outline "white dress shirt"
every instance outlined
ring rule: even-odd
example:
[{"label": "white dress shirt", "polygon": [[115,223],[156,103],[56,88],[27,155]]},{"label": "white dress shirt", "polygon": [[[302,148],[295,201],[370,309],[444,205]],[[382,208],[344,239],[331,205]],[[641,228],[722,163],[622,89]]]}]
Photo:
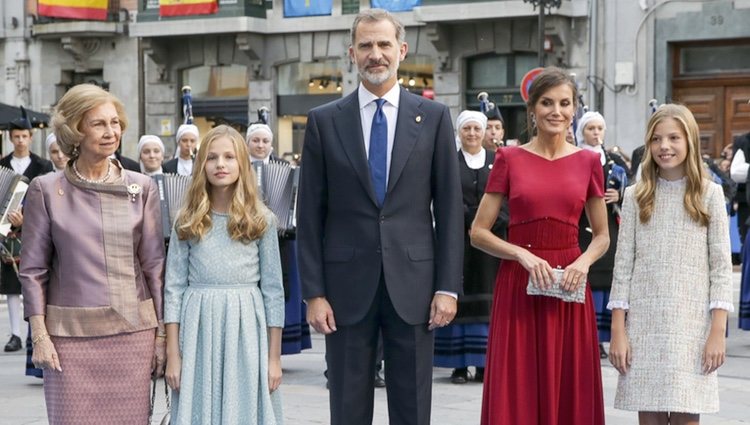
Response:
[{"label": "white dress shirt", "polygon": [[750,166],[747,162],[744,153],[742,149],[738,149],[733,158],[731,163],[730,170],[730,176],[732,180],[739,184],[743,184],[746,183],[748,173],[748,169]]},{"label": "white dress shirt", "polygon": [[[389,180],[390,167],[395,137],[395,131],[397,120],[400,97],[400,84],[395,84],[382,98],[386,100],[383,106],[383,110],[387,123],[387,142],[386,167],[388,171],[386,174],[386,188]],[[369,152],[370,136],[373,118],[377,110],[377,105],[375,101],[379,97],[368,91],[360,82],[358,90],[358,96],[363,137],[366,155],[369,159]],[[457,299],[457,294],[449,291],[436,291],[435,294],[447,295]]]},{"label": "white dress shirt", "polygon": [[[393,146],[394,142],[400,96],[400,85],[396,84],[381,98],[386,100],[383,106],[383,110],[388,125],[387,126],[386,179],[386,188],[389,181],[389,176]],[[363,137],[367,157],[369,158],[369,152],[370,136],[373,119],[377,109],[377,105],[374,101],[379,98],[370,92],[360,83],[358,91]]]},{"label": "white dress shirt", "polygon": [[15,172],[19,174],[23,174],[31,163],[31,159],[30,155],[25,157],[20,158],[12,155],[11,162],[11,166]]}]

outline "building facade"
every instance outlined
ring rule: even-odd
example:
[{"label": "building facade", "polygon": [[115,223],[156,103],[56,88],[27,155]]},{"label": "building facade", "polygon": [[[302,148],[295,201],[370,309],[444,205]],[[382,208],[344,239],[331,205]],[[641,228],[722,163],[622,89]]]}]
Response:
[{"label": "building facade", "polygon": [[[132,126],[123,137],[123,152],[133,157],[139,134],[156,134],[163,138],[170,151],[174,146],[173,134],[181,122],[181,86],[192,86],[196,123],[204,130],[222,121],[241,126],[256,120],[256,110],[263,105],[271,109],[277,154],[300,152],[307,110],[350,93],[358,87],[357,71],[348,58],[349,30],[355,14],[371,5],[369,0],[334,0],[329,16],[285,17],[284,0],[218,0],[217,14],[160,18],[158,0],[110,0],[107,21],[87,21],[40,17],[35,0],[10,0],[0,5],[6,27],[2,38],[6,91],[0,101],[27,105],[47,113],[70,85],[88,81],[103,85],[124,100]],[[506,117],[510,137],[522,137],[525,124],[523,102],[518,91],[524,73],[537,66],[538,27],[536,9],[525,1],[422,0],[420,7],[396,14],[405,23],[409,54],[400,67],[400,81],[410,90],[449,105],[455,117],[461,109],[478,107],[477,93],[487,91]],[[546,17],[545,34],[548,47],[544,63],[568,67],[583,78],[587,68],[588,24],[589,4],[587,0],[566,0]],[[7,29],[9,16],[18,16],[19,29]]]},{"label": "building facade", "polygon": [[[204,131],[222,121],[240,127],[256,120],[258,107],[270,107],[276,154],[300,152],[308,109],[350,94],[358,86],[357,68],[348,60],[349,30],[355,14],[371,5],[370,0],[334,0],[328,15],[290,17],[284,0],[217,0],[217,13],[176,17],[160,17],[158,0],[110,0],[106,22],[39,17],[36,0],[11,0],[0,3],[3,26],[0,30],[1,74],[6,83],[0,101],[48,112],[70,85],[96,81],[124,100],[132,124],[123,139],[123,152],[132,157],[140,134],[160,135],[170,151],[175,147],[173,136],[181,121],[181,86],[192,86],[195,121]],[[619,145],[627,152],[642,143],[649,100],[686,102],[700,122],[704,151],[714,156],[737,135],[750,130],[749,80],[750,54],[750,0],[564,0],[547,14],[544,27],[544,64],[561,66],[576,74],[584,103],[605,115],[608,126],[606,145]],[[486,90],[505,116],[508,138],[525,139],[525,107],[519,91],[522,75],[539,65],[537,9],[523,0],[422,0],[420,5],[397,15],[405,25],[409,52],[399,71],[400,82],[408,89],[448,105],[454,117],[464,108],[478,108],[477,94]]]},{"label": "building facade", "polygon": [[718,157],[723,147],[731,143],[736,136],[750,131],[750,11],[750,1],[744,0],[680,1],[629,0],[599,1],[599,31],[602,36],[596,44],[602,60],[597,63],[596,75],[601,76],[591,89],[599,93],[608,127],[607,139],[623,147],[627,152],[643,143],[647,118],[650,114],[649,101],[683,103],[691,109],[700,125],[702,151],[712,157]]}]

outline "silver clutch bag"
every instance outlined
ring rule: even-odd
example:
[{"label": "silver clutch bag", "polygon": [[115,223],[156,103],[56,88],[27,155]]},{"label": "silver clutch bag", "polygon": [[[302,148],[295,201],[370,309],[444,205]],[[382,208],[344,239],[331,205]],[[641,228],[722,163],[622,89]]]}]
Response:
[{"label": "silver clutch bag", "polygon": [[565,302],[585,303],[585,283],[581,284],[575,291],[569,291],[562,289],[560,285],[562,281],[564,270],[560,268],[555,268],[553,271],[554,281],[552,285],[549,289],[543,289],[536,287],[532,282],[530,277],[529,279],[526,291],[528,295],[548,296],[560,299]]}]

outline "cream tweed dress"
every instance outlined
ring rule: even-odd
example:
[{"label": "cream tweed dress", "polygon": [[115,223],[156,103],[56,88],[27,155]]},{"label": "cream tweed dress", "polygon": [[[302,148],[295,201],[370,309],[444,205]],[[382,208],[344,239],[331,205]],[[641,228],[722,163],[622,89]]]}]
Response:
[{"label": "cream tweed dress", "polygon": [[706,180],[704,186],[704,201],[711,218],[707,228],[692,220],[683,206],[686,180],[670,181],[658,178],[653,215],[647,224],[640,223],[634,187],[628,188],[625,193],[615,262],[614,279],[608,307],[627,309],[626,332],[632,349],[632,364],[626,375],[620,375],[615,400],[615,407],[622,410],[697,413],[717,412],[719,408],[717,373],[703,374],[701,366],[702,355],[711,325],[711,309],[716,308],[732,311],[732,271],[727,212],[721,186]]}]

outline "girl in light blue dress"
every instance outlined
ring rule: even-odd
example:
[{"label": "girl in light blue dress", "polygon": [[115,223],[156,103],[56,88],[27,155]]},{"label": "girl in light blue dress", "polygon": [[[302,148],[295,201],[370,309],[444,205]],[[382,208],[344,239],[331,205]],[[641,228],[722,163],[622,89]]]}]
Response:
[{"label": "girl in light blue dress", "polygon": [[284,324],[284,297],[275,218],[257,196],[255,179],[250,166],[243,137],[230,127],[221,125],[207,133],[201,144],[187,198],[173,228],[168,255],[165,285],[165,319],[167,338],[167,383],[173,390],[171,424],[176,425],[275,425],[282,424],[281,401],[278,389],[282,374],[280,361],[282,328]]}]

